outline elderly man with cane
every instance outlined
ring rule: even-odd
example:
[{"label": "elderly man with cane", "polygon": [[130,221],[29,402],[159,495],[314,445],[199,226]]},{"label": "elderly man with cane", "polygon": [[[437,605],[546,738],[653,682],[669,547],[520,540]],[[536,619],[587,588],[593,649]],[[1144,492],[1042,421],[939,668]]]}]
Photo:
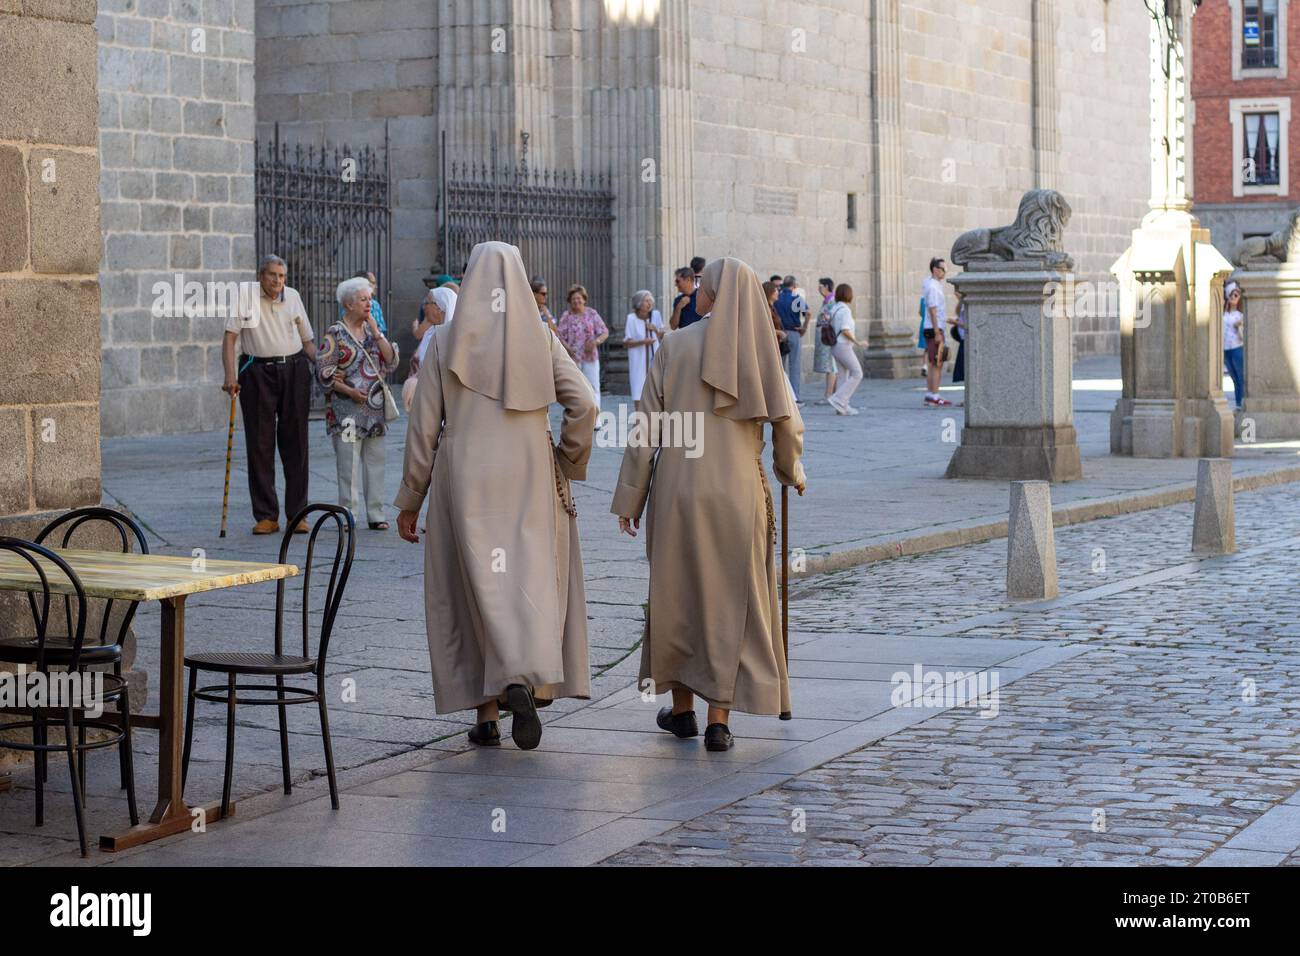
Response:
[{"label": "elderly man with cane", "polygon": [[[259,291],[248,315],[229,315],[226,320],[223,348],[224,383],[221,389],[239,400],[244,422],[251,503],[256,523],[253,534],[272,534],[279,531],[279,505],[275,484],[275,451],[278,445],[285,478],[285,513],[287,522],[306,505],[308,498],[308,415],[316,350],[311,326],[299,293],[286,285],[287,271],[284,259],[268,254],[258,266]],[[295,532],[307,532],[306,522],[300,522]]]}]

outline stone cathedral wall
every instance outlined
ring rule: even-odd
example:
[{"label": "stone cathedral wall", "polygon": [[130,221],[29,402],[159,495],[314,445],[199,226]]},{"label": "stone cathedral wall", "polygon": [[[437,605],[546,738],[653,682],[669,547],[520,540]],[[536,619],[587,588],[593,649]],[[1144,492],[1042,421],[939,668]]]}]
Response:
[{"label": "stone cathedral wall", "polygon": [[[446,129],[454,151],[484,151],[493,131],[504,149],[530,133],[530,156],[537,164],[611,173],[616,186],[615,301],[644,286],[667,298],[672,269],[694,253],[742,255],[763,273],[795,272],[809,289],[820,274],[854,284],[863,325],[905,340],[928,258],[948,254],[953,238],[966,228],[1010,222],[1022,192],[1040,183],[1061,189],[1075,209],[1067,237],[1083,278],[1103,281],[1145,209],[1148,186],[1147,15],[1141,4],[1099,0],[671,0],[641,6],[602,0],[491,0],[430,3],[413,0],[256,1],[256,128],[267,135],[278,121],[285,140],[380,145],[387,129],[393,157],[395,242],[390,286],[399,342],[437,257],[438,135]],[[105,378],[109,394],[162,394],[198,368],[215,373],[215,352],[194,350],[193,330],[144,327],[139,302],[117,324],[142,340],[115,337],[112,318],[105,321]],[[1077,316],[1077,353],[1114,352],[1118,321],[1111,315]],[[893,71],[884,84],[898,115],[889,149],[878,150],[874,69]],[[118,186],[105,219],[127,221],[177,202],[154,194],[134,201]],[[197,238],[182,219],[181,237],[159,231],[142,242],[167,242],[166,256],[187,255]],[[105,289],[130,298],[132,282],[109,245]],[[147,0],[108,0],[101,21],[142,16]],[[892,54],[874,65],[880,11],[887,10]],[[243,138],[242,84],[229,104]],[[154,171],[151,188],[173,184],[173,169]],[[139,130],[147,147],[177,132]],[[245,185],[230,179],[230,206],[245,198]],[[657,179],[649,185],[642,178],[646,159],[655,160]],[[230,231],[232,261],[249,244]],[[220,214],[227,227],[241,212],[231,207]],[[136,4],[131,14],[110,12],[114,4]],[[193,0],[203,15],[222,6]],[[131,57],[180,54],[142,50]],[[112,129],[114,148],[128,131]]]},{"label": "stone cathedral wall", "polygon": [[[692,104],[695,119],[696,243],[707,256],[726,250],[752,262],[761,273],[794,272],[809,290],[820,274],[849,282],[859,291],[857,318],[865,321],[880,305],[862,297],[874,269],[872,111],[870,25],[861,2],[829,0],[823,2],[698,0],[691,7]],[[901,32],[903,309],[882,317],[892,331],[914,328],[916,299],[931,255],[947,256],[955,237],[968,228],[1010,223],[1020,198],[1035,182],[1033,26],[1031,0],[905,0],[900,5]],[[1055,183],[1075,210],[1066,238],[1081,278],[1104,282],[1146,208],[1148,188],[1147,16],[1141,5],[1083,0],[1043,5],[1055,9]],[[1118,317],[1081,315],[1076,318],[1076,353],[1117,352]],[[847,228],[847,204],[856,193],[857,229]]]},{"label": "stone cathedral wall", "polygon": [[254,0],[101,0],[95,25],[98,39],[100,190],[103,240],[101,320],[104,434],[110,436],[185,432],[219,427],[227,421],[228,399],[220,392],[222,320],[208,315],[157,314],[155,284],[176,285],[175,276],[197,283],[248,281],[254,272]]}]

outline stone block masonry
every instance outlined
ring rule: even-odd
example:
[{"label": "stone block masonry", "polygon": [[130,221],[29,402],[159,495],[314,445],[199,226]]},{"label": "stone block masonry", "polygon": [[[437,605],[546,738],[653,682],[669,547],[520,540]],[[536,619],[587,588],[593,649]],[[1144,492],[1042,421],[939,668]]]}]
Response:
[{"label": "stone block masonry", "polygon": [[[439,122],[435,115],[435,102],[441,95],[442,119],[457,139],[449,108],[451,93],[439,87],[438,58],[445,74],[454,62],[451,54],[465,52],[475,40],[490,38],[488,22],[510,24],[509,0],[464,4],[435,3],[424,0],[335,0],[329,3],[261,2],[257,27],[257,117],[260,136],[270,139],[278,122],[283,143],[383,149],[387,126],[391,161],[394,240],[389,275],[379,277],[391,334],[405,357],[413,354],[416,345],[410,329],[426,290],[423,282],[438,255],[436,202],[438,195],[437,159]],[[471,13],[475,27],[460,23],[460,15]]]},{"label": "stone block masonry", "polygon": [[[0,535],[30,538],[60,510],[99,503],[101,498],[99,424],[99,261],[98,134],[96,128],[95,3],[84,0],[0,0],[0,221],[0,401]],[[30,627],[30,612],[16,594],[0,598],[0,634]],[[14,751],[0,751],[0,768],[14,763]]]},{"label": "stone block masonry", "polygon": [[102,428],[105,435],[173,433],[214,428],[225,423],[229,403],[220,391],[222,319],[210,316],[181,317],[153,315],[155,283],[200,282],[247,281],[255,272],[254,139],[254,0],[102,0],[97,18],[102,219],[101,319],[103,358]]}]

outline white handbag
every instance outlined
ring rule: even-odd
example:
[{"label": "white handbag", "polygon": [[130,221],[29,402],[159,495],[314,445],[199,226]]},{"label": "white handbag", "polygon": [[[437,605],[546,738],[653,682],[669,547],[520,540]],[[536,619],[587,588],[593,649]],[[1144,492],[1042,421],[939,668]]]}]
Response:
[{"label": "white handbag", "polygon": [[374,372],[384,394],[384,418],[386,422],[391,422],[400,417],[400,411],[390,389],[379,371],[374,365],[373,359],[363,347],[361,351],[365,360],[370,363],[371,370]]}]

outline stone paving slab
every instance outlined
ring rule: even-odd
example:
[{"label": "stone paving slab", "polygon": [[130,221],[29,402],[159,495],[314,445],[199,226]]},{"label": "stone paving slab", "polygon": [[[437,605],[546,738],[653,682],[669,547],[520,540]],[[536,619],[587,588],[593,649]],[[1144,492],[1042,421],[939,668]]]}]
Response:
[{"label": "stone paving slab", "polygon": [[[851,724],[851,720],[816,719],[796,716],[791,721],[779,721],[771,717],[760,717],[737,713],[732,716],[731,728],[737,734],[774,740],[801,741],[815,739]],[[598,710],[589,708],[555,722],[555,726],[614,731],[643,731],[654,728],[654,711],[669,703],[669,697],[665,695],[653,704],[626,704]],[[697,716],[703,718],[703,709],[697,707]]]},{"label": "stone paving slab", "polygon": [[551,847],[524,858],[513,865],[527,867],[587,866],[596,863],[625,848],[672,827],[673,821],[621,818],[555,847]]},{"label": "stone paving slab", "polygon": [[1247,827],[1223,845],[1228,849],[1239,849],[1281,853],[1285,856],[1300,850],[1300,806],[1283,803],[1270,809]]},{"label": "stone paving slab", "polygon": [[361,787],[360,792],[369,794],[442,799],[496,806],[511,803],[535,807],[582,810],[628,814],[676,795],[680,790],[680,785],[668,782],[629,783],[599,780],[595,781],[507,775],[502,773],[433,773],[416,770]]},{"label": "stone paving slab", "polygon": [[440,774],[499,775],[519,778],[658,786],[666,783],[676,788],[700,784],[731,772],[727,765],[707,762],[682,761],[650,756],[635,756],[592,754],[574,754],[555,751],[524,752],[508,748],[469,751],[433,763],[414,772],[430,772]]},{"label": "stone paving slab", "polygon": [[[254,819],[216,824],[205,835],[189,835],[131,852],[136,866],[151,857],[170,865],[196,865],[213,859],[234,866],[275,844],[294,844],[283,860],[306,865],[328,865],[333,861],[367,865],[395,845],[387,839],[395,833],[417,836],[393,858],[398,865],[419,858],[423,864],[458,865],[468,861],[480,841],[489,845],[478,862],[528,865],[595,862],[687,820],[789,779],[793,772],[777,765],[788,754],[795,754],[799,770],[808,756],[800,737],[815,736],[838,754],[863,742],[863,736],[888,733],[903,714],[905,723],[925,719],[931,711],[898,709],[870,720],[805,718],[787,722],[738,714],[732,724],[742,744],[725,755],[706,755],[700,739],[685,741],[647,731],[657,705],[623,693],[622,699],[604,708],[588,708],[549,724],[540,750],[526,754],[509,746],[448,754],[422,765],[343,789],[344,810],[334,814],[322,797]],[[803,688],[810,705],[816,690],[832,710],[850,714],[856,705],[814,686]],[[828,681],[838,693],[868,684],[888,690],[885,682]],[[747,723],[777,735],[778,740],[747,736]],[[986,658],[1024,657],[1024,649],[1013,646]],[[591,729],[570,726],[593,714],[600,725]],[[358,833],[375,835],[375,846],[362,847]],[[501,813],[507,829],[499,834],[490,828]],[[952,639],[954,649],[968,642]],[[616,729],[623,721],[635,729]]]},{"label": "stone paving slab", "polygon": [[569,754],[591,754],[662,759],[695,763],[709,763],[725,767],[734,764],[745,764],[784,752],[800,745],[795,741],[749,737],[745,748],[721,753],[709,753],[700,747],[682,744],[679,740],[656,729],[629,730],[612,732],[607,729],[583,729],[551,724],[547,727],[537,753],[551,751]]}]

